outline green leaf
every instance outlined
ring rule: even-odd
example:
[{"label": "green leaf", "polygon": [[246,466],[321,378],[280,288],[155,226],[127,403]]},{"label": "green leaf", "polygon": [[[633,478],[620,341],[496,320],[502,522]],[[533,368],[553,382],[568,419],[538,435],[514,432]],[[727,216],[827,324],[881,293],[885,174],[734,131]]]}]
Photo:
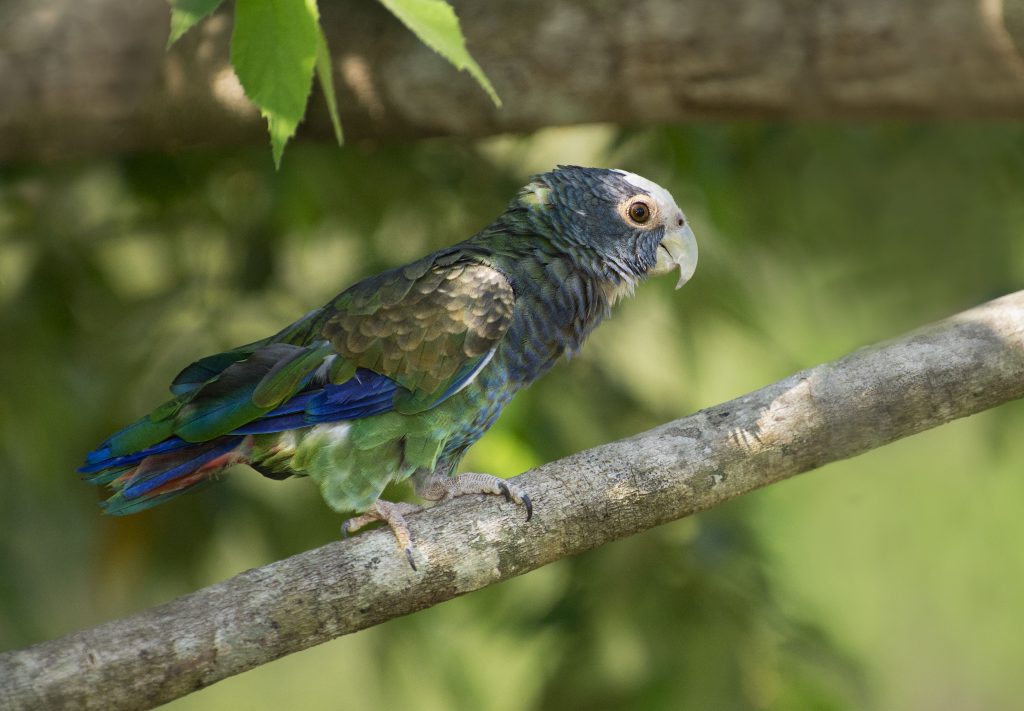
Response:
[{"label": "green leaf", "polygon": [[311,87],[318,46],[318,14],[315,0],[236,0],[234,29],[231,42],[231,62],[246,94],[259,108],[268,121],[275,165],[279,167],[285,144],[294,134],[304,115]]},{"label": "green leaf", "polygon": [[468,52],[458,19],[452,7],[444,0],[378,0],[429,47],[444,57],[459,70],[467,70],[488,94],[496,106],[501,107],[501,101],[485,74]]},{"label": "green leaf", "polygon": [[223,0],[170,0],[171,10],[171,29],[167,44],[168,49],[192,27],[203,19],[211,14],[222,4]]},{"label": "green leaf", "polygon": [[336,138],[339,145],[343,145],[343,134],[338,111],[334,86],[330,51],[322,27],[318,24],[318,35],[316,65],[316,73],[325,99]]}]

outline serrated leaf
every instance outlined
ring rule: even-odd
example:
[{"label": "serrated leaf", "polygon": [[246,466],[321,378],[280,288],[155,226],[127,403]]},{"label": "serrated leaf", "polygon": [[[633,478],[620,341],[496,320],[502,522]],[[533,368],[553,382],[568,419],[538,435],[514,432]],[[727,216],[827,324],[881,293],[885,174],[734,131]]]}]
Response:
[{"label": "serrated leaf", "polygon": [[483,71],[468,52],[458,19],[452,7],[444,0],[378,0],[384,6],[412,31],[429,47],[444,57],[458,69],[468,71],[488,94],[496,106],[501,107],[501,101],[490,82]]},{"label": "serrated leaf", "polygon": [[170,0],[171,10],[171,29],[167,44],[168,49],[190,29],[203,19],[211,14],[222,4],[223,0]]},{"label": "serrated leaf", "polygon": [[327,106],[330,118],[338,144],[343,145],[343,134],[335,94],[330,52],[322,26],[318,23],[317,27],[318,33],[316,64],[316,72]]},{"label": "serrated leaf", "polygon": [[246,94],[258,107],[268,122],[275,164],[279,167],[285,144],[294,134],[304,115],[312,85],[312,77],[317,54],[319,24],[315,0],[236,0],[234,29],[231,42],[231,62]]}]

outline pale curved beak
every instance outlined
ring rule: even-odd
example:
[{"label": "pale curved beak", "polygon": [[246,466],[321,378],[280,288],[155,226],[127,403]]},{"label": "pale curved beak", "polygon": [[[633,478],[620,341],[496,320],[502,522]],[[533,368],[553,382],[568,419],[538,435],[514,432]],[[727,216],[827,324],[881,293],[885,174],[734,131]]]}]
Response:
[{"label": "pale curved beak", "polygon": [[659,276],[678,268],[680,276],[675,288],[677,289],[684,285],[694,274],[698,259],[698,250],[695,237],[688,222],[681,227],[668,231],[659,244],[656,263],[653,269],[648,273],[652,276]]}]

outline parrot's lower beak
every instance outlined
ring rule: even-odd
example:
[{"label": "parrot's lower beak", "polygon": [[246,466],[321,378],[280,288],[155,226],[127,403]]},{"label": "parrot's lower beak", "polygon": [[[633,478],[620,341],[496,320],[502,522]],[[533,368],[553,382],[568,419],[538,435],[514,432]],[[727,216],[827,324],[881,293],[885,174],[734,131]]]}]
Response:
[{"label": "parrot's lower beak", "polygon": [[680,276],[675,288],[677,289],[684,285],[694,274],[698,259],[698,250],[695,237],[687,222],[681,227],[668,231],[659,244],[656,264],[649,274],[655,276],[666,274],[675,268],[679,269]]}]

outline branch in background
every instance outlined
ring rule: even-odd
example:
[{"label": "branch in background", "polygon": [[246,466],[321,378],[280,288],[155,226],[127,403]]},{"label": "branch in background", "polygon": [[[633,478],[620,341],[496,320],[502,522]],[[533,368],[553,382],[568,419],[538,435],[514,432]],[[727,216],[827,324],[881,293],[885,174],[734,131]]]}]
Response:
[{"label": "branch in background", "polygon": [[481,497],[459,499],[410,518],[420,571],[414,573],[396,547],[391,532],[379,530],[328,545],[245,573],[143,613],[0,656],[0,695],[4,709],[132,709],[156,706],[279,657],[438,603],[600,545],[714,506],[757,488],[1024,395],[1024,293],[1020,291],[897,339],[797,374],[765,388],[625,440],[598,447],[525,473],[518,481],[534,497],[535,517],[526,524],[520,507]]},{"label": "branch in background", "polygon": [[[799,0],[638,0],[628,3],[594,3],[589,0],[494,0],[488,3],[453,1],[471,52],[505,102],[498,110],[467,73],[456,73],[377,3],[321,3],[348,140],[446,135],[475,136],[585,122],[643,125],[706,118],[989,116],[1024,118],[1024,0],[840,0],[824,3]],[[265,144],[265,128],[229,68],[230,17],[222,11],[201,23],[165,53],[169,7],[160,0],[49,0],[9,0],[0,4],[0,162],[243,143]],[[315,99],[301,133],[330,140],[334,133],[322,101]]]}]

